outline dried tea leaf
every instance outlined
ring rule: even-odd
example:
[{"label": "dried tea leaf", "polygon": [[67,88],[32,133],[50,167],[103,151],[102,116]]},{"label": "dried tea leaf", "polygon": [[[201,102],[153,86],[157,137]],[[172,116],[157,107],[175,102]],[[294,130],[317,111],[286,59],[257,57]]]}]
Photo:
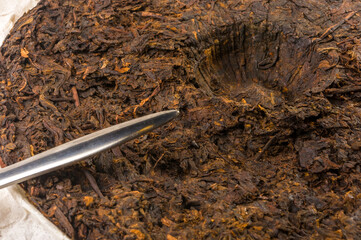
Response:
[{"label": "dried tea leaf", "polygon": [[21,48],[21,56],[25,58],[26,58],[30,57],[28,55],[29,53],[26,48]]},{"label": "dried tea leaf", "polygon": [[83,201],[86,207],[87,207],[91,206],[94,202],[94,198],[90,196],[84,196],[83,199]]}]

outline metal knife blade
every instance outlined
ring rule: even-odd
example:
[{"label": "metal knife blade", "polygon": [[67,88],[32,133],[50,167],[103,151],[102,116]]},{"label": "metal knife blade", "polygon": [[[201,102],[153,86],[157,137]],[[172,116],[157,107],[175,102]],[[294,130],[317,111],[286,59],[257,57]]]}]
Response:
[{"label": "metal knife blade", "polygon": [[77,162],[85,158],[130,140],[146,133],[168,122],[174,118],[180,113],[176,110],[170,110],[152,114],[129,121],[106,128],[63,144],[19,162],[4,168],[0,169],[0,189],[13,184],[18,183],[43,174],[59,169]]}]

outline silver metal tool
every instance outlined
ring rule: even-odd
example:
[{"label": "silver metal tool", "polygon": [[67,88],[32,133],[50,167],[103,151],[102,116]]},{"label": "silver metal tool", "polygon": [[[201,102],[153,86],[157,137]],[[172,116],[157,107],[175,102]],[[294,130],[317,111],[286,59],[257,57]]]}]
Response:
[{"label": "silver metal tool", "polygon": [[0,188],[3,188],[12,184],[18,183],[29,179],[55,170],[70,165],[90,156],[130,140],[146,133],[166,123],[176,117],[180,113],[176,110],[170,110],[152,114],[129,121],[98,131],[63,144],[2,169],[0,169]]}]

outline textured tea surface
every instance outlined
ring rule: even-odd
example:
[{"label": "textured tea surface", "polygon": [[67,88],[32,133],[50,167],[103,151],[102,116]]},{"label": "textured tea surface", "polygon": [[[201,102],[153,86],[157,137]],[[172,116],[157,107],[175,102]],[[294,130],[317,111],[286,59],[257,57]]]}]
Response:
[{"label": "textured tea surface", "polygon": [[120,122],[150,113],[168,109],[180,109],[180,117],[166,126],[135,140],[94,157],[80,164],[24,183],[30,199],[44,214],[70,236],[79,239],[298,239],[302,238],[357,239],[361,233],[361,191],[360,187],[361,143],[361,93],[360,3],[350,1],[215,1],[191,0],[187,1],[44,1],[18,21],[0,52],[1,70],[0,115],[1,133],[1,164],[8,165],[73,139]]}]

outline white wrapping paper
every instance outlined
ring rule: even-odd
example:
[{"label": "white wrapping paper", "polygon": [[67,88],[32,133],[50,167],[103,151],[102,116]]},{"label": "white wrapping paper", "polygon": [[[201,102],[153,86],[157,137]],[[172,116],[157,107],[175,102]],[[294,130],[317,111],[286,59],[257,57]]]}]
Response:
[{"label": "white wrapping paper", "polygon": [[[7,240],[64,240],[68,239],[64,233],[63,233],[43,216],[37,209],[28,202],[22,189],[19,186],[15,185],[0,190],[0,240]],[[35,6],[39,0],[0,0],[0,46],[2,45],[3,41],[13,26],[17,19],[21,17],[27,11]]]}]

